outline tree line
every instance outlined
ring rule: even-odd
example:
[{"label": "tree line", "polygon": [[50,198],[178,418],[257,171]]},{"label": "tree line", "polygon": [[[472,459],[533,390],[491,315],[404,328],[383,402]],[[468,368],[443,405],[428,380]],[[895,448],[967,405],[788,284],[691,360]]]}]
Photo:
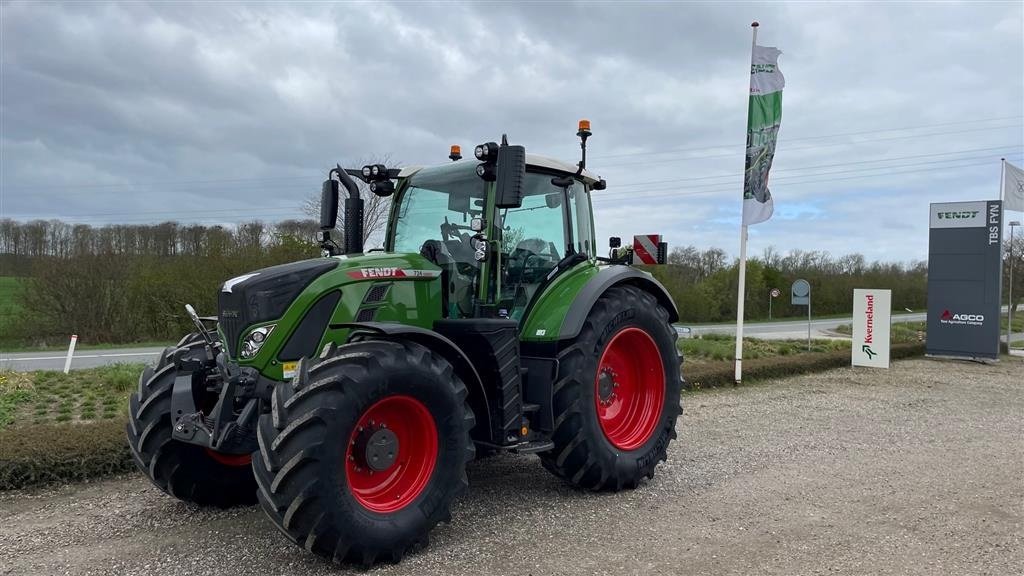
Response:
[{"label": "tree line", "polygon": [[[86,342],[125,342],[175,339],[190,328],[182,310],[185,303],[193,303],[202,315],[216,313],[218,288],[225,279],[262,267],[318,256],[319,249],[315,240],[319,228],[316,220],[288,220],[271,224],[255,221],[233,227],[169,222],[147,225],[110,225],[97,227],[47,220],[20,222],[0,219],[0,276],[20,277],[17,290],[0,296],[14,301],[16,313],[0,320],[0,345],[36,344],[64,340],[70,332],[78,332]],[[782,294],[771,303],[774,318],[805,316],[807,308],[789,305],[789,287],[798,277],[810,281],[814,316],[850,313],[853,288],[891,288],[894,311],[926,307],[927,267],[925,262],[898,263],[870,262],[861,254],[833,256],[826,252],[794,250],[784,254],[770,247],[748,261],[745,310],[747,319],[767,319],[771,288],[777,288]],[[725,322],[735,320],[738,263],[719,248],[674,247],[665,266],[646,267],[665,285],[676,302],[683,322]],[[1014,291],[1018,301],[1024,296],[1024,266],[1017,266]],[[1024,239],[1017,238],[1015,251],[1019,263],[1024,252]]]}]

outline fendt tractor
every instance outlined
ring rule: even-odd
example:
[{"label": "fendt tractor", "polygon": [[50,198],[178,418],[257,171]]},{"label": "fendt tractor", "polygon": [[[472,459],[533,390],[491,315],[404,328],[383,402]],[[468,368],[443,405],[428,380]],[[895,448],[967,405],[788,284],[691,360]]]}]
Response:
[{"label": "fendt tractor", "polygon": [[[590,195],[607,184],[585,168],[588,121],[580,121],[582,159],[574,165],[526,153],[524,146],[490,142],[474,148],[476,161],[464,161],[454,146],[448,164],[422,168],[373,165],[355,169],[332,168],[323,186],[320,218],[322,257],[262,269],[227,280],[220,289],[217,316],[204,318],[185,306],[197,330],[163,352],[157,364],[141,373],[138,391],[131,396],[127,437],[135,462],[156,486],[173,497],[196,504],[224,507],[257,501],[275,526],[293,542],[335,562],[398,562],[406,552],[426,545],[430,529],[449,520],[453,500],[467,488],[467,462],[499,451],[538,455],[545,470],[580,488],[605,491],[633,488],[665,459],[680,411],[681,361],[676,345],[677,310],[665,289],[650,275],[633,266],[634,249],[612,237],[609,257],[597,257]],[[364,252],[360,188],[357,178],[376,195],[393,196],[383,249]],[[343,238],[333,239],[341,187],[345,188]]]}]

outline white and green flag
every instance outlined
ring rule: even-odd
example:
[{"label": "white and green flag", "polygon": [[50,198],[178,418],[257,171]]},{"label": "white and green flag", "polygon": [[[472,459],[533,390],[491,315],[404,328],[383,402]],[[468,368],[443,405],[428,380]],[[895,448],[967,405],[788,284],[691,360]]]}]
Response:
[{"label": "white and green flag", "polygon": [[1019,211],[1024,213],[1024,170],[1021,169],[1008,162],[1004,162],[1004,177],[1003,190],[1004,210]]},{"label": "white and green flag", "polygon": [[752,55],[744,188],[742,225],[756,224],[768,220],[773,215],[773,202],[768,186],[768,177],[774,155],[782,113],[782,92],[784,85],[784,78],[778,67],[778,58],[782,51],[774,47],[755,46]]}]

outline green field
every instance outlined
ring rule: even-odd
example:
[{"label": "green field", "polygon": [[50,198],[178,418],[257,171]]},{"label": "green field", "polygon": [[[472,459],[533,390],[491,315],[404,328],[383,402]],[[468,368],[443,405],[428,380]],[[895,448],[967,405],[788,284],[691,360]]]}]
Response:
[{"label": "green field", "polygon": [[24,283],[24,279],[19,277],[4,276],[0,276],[0,333],[9,334],[13,321],[20,313],[21,309],[17,301],[16,296],[21,289]]}]

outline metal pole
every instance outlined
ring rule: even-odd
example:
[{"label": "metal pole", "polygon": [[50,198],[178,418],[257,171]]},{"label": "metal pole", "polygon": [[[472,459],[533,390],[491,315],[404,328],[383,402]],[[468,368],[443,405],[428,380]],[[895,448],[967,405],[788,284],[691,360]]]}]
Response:
[{"label": "metal pole", "polygon": [[741,225],[739,275],[737,305],[737,322],[735,352],[735,366],[734,379],[737,384],[741,383],[742,375],[742,348],[745,294],[745,275],[746,259],[747,225]]},{"label": "metal pole", "polygon": [[772,299],[773,301],[772,293],[772,289],[769,289],[769,314],[768,319],[771,320],[772,318]]},{"label": "metal pole", "polygon": [[[745,292],[746,245],[747,241],[747,225],[743,223],[741,209],[741,226],[739,270],[737,304],[737,321],[735,351],[735,363],[734,380],[738,384],[742,381],[742,347],[744,312]],[[752,30],[751,64],[753,67],[757,33],[759,24],[755,21],[751,24]],[[748,103],[748,130],[750,125],[749,108]]]},{"label": "metal pole", "polygon": [[1009,224],[1010,231],[1009,254],[1009,276],[1008,299],[1008,317],[1007,340],[1007,353],[1009,354],[1013,326],[1012,321],[1014,306],[1012,295],[1013,283],[1014,262],[1013,249],[1013,242],[1015,222]]},{"label": "metal pole", "polygon": [[811,287],[808,281],[808,337],[807,346],[808,351],[812,350],[811,349]]}]

